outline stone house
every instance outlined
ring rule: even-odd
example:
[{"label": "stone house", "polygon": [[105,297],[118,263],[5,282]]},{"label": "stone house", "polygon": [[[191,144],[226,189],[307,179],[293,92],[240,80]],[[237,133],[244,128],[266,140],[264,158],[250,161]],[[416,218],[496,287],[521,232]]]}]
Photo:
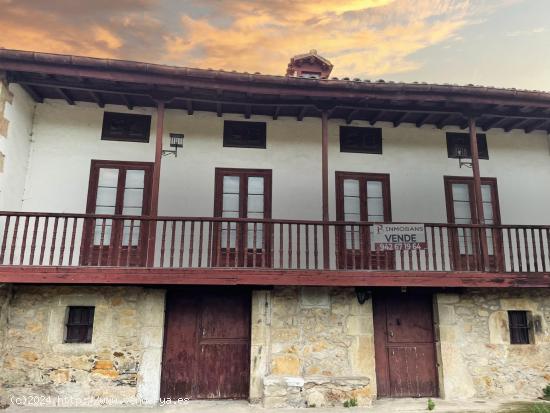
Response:
[{"label": "stone house", "polygon": [[152,404],[182,399],[245,399],[268,406],[336,406],[352,399],[365,406],[378,397],[436,397],[451,398],[536,397],[550,381],[550,190],[550,93],[485,87],[402,83],[329,78],[332,64],[314,51],[293,58],[284,77],[0,49],[0,394],[4,401],[43,398],[57,405],[100,403]]}]

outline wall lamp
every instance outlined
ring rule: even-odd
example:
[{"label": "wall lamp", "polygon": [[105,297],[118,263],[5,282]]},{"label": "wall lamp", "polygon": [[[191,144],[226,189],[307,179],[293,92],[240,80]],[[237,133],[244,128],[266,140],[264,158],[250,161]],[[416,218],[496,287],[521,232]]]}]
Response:
[{"label": "wall lamp", "polygon": [[[461,146],[457,146],[455,151],[455,155],[458,159],[459,163],[459,167],[461,168],[464,166],[470,168],[472,168],[472,161],[467,149],[465,147]],[[469,159],[470,160],[465,160],[465,159]]]},{"label": "wall lamp", "polygon": [[183,144],[184,134],[180,134],[170,133],[170,144],[171,150],[167,150],[163,149],[162,151],[162,155],[164,156],[173,154],[176,158],[177,156],[177,149],[183,147]]},{"label": "wall lamp", "polygon": [[355,290],[356,296],[359,304],[362,305],[368,300],[371,298],[371,291],[364,287],[356,287]]}]

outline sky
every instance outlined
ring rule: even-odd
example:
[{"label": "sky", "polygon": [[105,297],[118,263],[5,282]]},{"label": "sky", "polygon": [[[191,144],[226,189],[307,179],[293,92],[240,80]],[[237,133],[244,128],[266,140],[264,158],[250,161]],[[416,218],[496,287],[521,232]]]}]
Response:
[{"label": "sky", "polygon": [[392,81],[469,84],[550,91],[550,0],[261,0],[0,0],[0,47],[36,51],[134,60],[181,66],[230,70],[253,73],[284,74],[290,57],[314,49],[333,63],[334,68],[331,76]]}]

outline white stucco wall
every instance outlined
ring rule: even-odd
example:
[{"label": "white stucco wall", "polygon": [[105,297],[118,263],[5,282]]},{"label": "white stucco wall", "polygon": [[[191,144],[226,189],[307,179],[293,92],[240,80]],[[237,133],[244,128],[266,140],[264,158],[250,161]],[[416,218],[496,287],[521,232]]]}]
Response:
[{"label": "white stucco wall", "polygon": [[[30,151],[33,123],[34,103],[18,84],[10,84],[9,90],[13,95],[12,103],[6,102],[4,109],[4,116],[9,122],[7,137],[0,137],[0,151],[4,156],[4,171],[0,175],[0,210],[15,211],[21,210]],[[0,88],[5,87],[4,83],[0,83]]]},{"label": "white stucco wall", "polygon": [[[222,142],[223,120],[244,118],[238,115],[225,115],[219,119],[215,114],[196,112],[190,117],[185,111],[167,110],[165,122],[165,147],[168,147],[168,133],[185,133],[184,145],[176,157],[163,157],[162,164],[159,213],[163,215],[196,216],[211,216],[213,212],[214,167],[265,168],[273,170],[273,218],[321,219],[321,136],[319,119],[307,118],[300,123],[293,118],[281,118],[275,121],[268,117],[255,116],[250,120],[267,121],[267,149],[224,148]],[[105,141],[100,140],[103,109],[90,104],[67,105],[64,101],[48,101],[37,106],[33,135],[33,146],[22,210],[53,212],[84,212],[91,159],[154,161],[155,115],[151,127],[152,134],[149,144]],[[445,131],[428,126],[418,128],[407,124],[394,129],[390,124],[376,124],[383,128],[383,155],[339,153],[339,126],[346,122],[335,120],[330,122],[329,175],[330,216],[335,219],[335,171],[379,172],[390,173],[393,221],[446,222],[443,175],[471,175],[471,169],[459,168],[456,159],[447,159]],[[519,131],[508,133],[496,128],[487,132],[490,160],[480,160],[482,176],[497,177],[502,221],[511,224],[550,224],[550,191],[544,190],[550,180],[550,154],[548,138],[545,133],[525,134]],[[127,111],[124,107],[107,106],[104,110]],[[155,113],[150,109],[134,109],[133,113]],[[352,122],[358,126],[369,126],[364,122]]]}]

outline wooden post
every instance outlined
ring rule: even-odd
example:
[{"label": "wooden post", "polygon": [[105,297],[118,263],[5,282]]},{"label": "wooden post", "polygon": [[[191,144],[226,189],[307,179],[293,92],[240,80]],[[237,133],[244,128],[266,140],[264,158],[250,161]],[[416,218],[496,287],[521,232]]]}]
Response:
[{"label": "wooden post", "polygon": [[[155,219],[158,215],[158,207],[160,183],[160,177],[163,141],[164,117],[165,104],[161,101],[157,101],[157,108],[156,137],[155,144],[155,158],[152,183],[151,196],[150,217]],[[156,236],[156,221],[150,221],[149,230],[149,234],[147,254],[147,267],[152,267],[154,263]]]},{"label": "wooden post", "polygon": [[329,218],[328,183],[328,115],[327,111],[323,111],[321,116],[322,136],[322,219],[324,223],[323,228],[323,264],[325,269],[329,269],[330,265],[329,236],[329,229],[328,224]]},{"label": "wooden post", "polygon": [[[479,166],[479,160],[477,136],[477,132],[476,121],[474,117],[470,117],[469,122],[470,142],[472,162],[472,167],[474,182],[474,190],[476,215],[474,218],[474,224],[485,224],[483,206],[480,171]],[[480,235],[483,263],[483,268],[488,271],[488,250],[486,233],[484,230],[480,230]]]}]

